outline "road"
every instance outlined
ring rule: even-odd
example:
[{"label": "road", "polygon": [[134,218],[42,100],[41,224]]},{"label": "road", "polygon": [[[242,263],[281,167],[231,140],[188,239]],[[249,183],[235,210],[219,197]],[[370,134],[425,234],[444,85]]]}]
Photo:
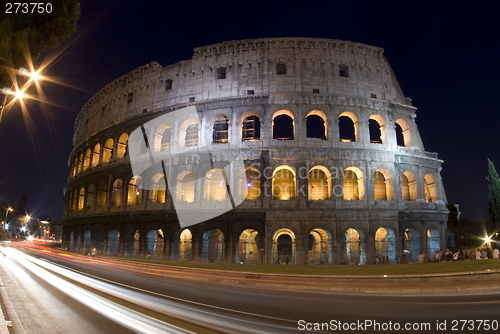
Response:
[{"label": "road", "polygon": [[25,333],[19,330],[21,325],[27,333],[176,333],[292,333],[315,328],[332,333],[340,330],[352,332],[429,332],[456,332],[478,333],[497,332],[500,318],[500,291],[452,295],[432,295],[428,296],[313,293],[286,291],[273,291],[254,288],[216,285],[205,282],[162,277],[129,271],[109,261],[103,262],[87,257],[58,252],[39,251],[33,256],[10,247],[1,248],[3,255],[0,262],[0,276],[3,282],[2,299],[2,308],[9,318],[14,309],[21,324],[13,322],[12,333]]}]

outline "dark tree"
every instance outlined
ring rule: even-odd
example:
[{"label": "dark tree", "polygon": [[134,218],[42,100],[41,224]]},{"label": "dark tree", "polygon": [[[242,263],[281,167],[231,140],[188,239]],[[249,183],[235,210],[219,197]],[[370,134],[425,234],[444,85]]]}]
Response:
[{"label": "dark tree", "polygon": [[15,214],[24,216],[28,213],[27,206],[27,197],[25,193],[23,193],[21,197],[17,203],[14,207],[14,212]]},{"label": "dark tree", "polygon": [[[0,89],[9,85],[9,80],[12,75],[12,69],[17,70],[21,67],[28,68],[29,60],[35,61],[41,52],[49,51],[54,48],[63,40],[67,38],[76,30],[80,12],[80,4],[78,0],[54,0],[50,1],[38,1],[37,4],[42,3],[43,11],[47,11],[51,8],[51,12],[38,13],[39,8],[35,8],[33,14],[31,4],[27,13],[22,13],[22,9],[15,6],[10,9],[11,13],[6,13],[6,2],[0,1],[1,8],[0,9]],[[46,7],[49,2],[51,7]],[[17,7],[18,14],[15,12]]]},{"label": "dark tree", "polygon": [[500,226],[500,179],[498,174],[492,161],[488,160],[488,175],[486,179],[488,183],[488,191],[489,209],[489,213],[490,223],[492,231],[496,231]]}]

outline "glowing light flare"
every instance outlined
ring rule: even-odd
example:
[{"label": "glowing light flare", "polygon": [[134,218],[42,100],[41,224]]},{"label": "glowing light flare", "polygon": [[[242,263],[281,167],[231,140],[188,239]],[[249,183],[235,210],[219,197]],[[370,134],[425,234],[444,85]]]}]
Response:
[{"label": "glowing light flare", "polygon": [[485,240],[485,243],[490,243],[491,242],[491,238],[488,236],[486,236],[484,240]]}]

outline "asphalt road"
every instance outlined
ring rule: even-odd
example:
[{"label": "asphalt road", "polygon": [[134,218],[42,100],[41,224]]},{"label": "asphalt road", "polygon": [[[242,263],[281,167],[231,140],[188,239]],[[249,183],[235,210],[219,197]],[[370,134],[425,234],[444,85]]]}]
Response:
[{"label": "asphalt road", "polygon": [[[65,280],[80,281],[77,285],[86,286],[87,292],[105,296],[106,300],[122,300],[122,306],[157,320],[150,332],[141,325],[134,327],[124,320],[120,323],[136,332],[169,333],[175,330],[164,327],[168,322],[196,333],[223,332],[244,333],[280,333],[303,332],[307,329],[317,329],[332,333],[341,331],[355,333],[368,332],[487,333],[500,331],[500,291],[452,295],[435,294],[431,296],[312,293],[288,291],[272,291],[253,288],[215,285],[207,283],[160,277],[114,269],[113,264],[102,264],[90,258],[79,257],[77,262],[73,257],[54,256],[50,252],[36,256],[44,261],[26,260],[40,268],[48,261],[71,269],[71,276],[76,272],[87,273]],[[114,323],[125,311],[119,310],[116,316],[110,316],[110,312],[99,310],[100,306],[90,309],[79,302],[79,297],[70,297],[72,290],[63,292],[45,281],[20,263],[20,255],[6,253],[0,260],[0,276],[12,305],[27,333],[126,333],[130,331]],[[61,271],[55,274],[61,277],[69,274]],[[50,267],[42,269],[55,273],[55,269]],[[5,312],[5,299],[1,305]],[[88,275],[99,279],[92,279]]]}]

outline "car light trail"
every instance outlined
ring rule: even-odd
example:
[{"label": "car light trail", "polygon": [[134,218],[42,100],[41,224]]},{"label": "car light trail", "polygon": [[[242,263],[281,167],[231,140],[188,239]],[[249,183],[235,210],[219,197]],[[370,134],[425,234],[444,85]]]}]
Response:
[{"label": "car light trail", "polygon": [[[169,326],[168,333],[192,333],[173,325],[174,329],[169,329],[172,325],[130,309],[77,286],[82,285],[117,299],[139,306],[147,310],[151,310],[160,314],[177,319],[183,323],[187,323],[206,330],[206,332],[247,333],[261,333],[265,332],[282,333],[289,333],[296,325],[295,321],[230,310],[204,304],[194,303],[176,298],[163,298],[155,294],[142,290],[128,288],[93,278],[33,257],[14,249],[6,248],[4,252],[34,273],[69,295],[107,317],[127,327],[142,333],[166,333],[164,328],[159,332],[159,328]],[[268,320],[277,320],[285,325],[271,324]],[[71,283],[59,277],[64,277],[75,282],[76,284]],[[261,321],[267,319],[267,323]]]}]

